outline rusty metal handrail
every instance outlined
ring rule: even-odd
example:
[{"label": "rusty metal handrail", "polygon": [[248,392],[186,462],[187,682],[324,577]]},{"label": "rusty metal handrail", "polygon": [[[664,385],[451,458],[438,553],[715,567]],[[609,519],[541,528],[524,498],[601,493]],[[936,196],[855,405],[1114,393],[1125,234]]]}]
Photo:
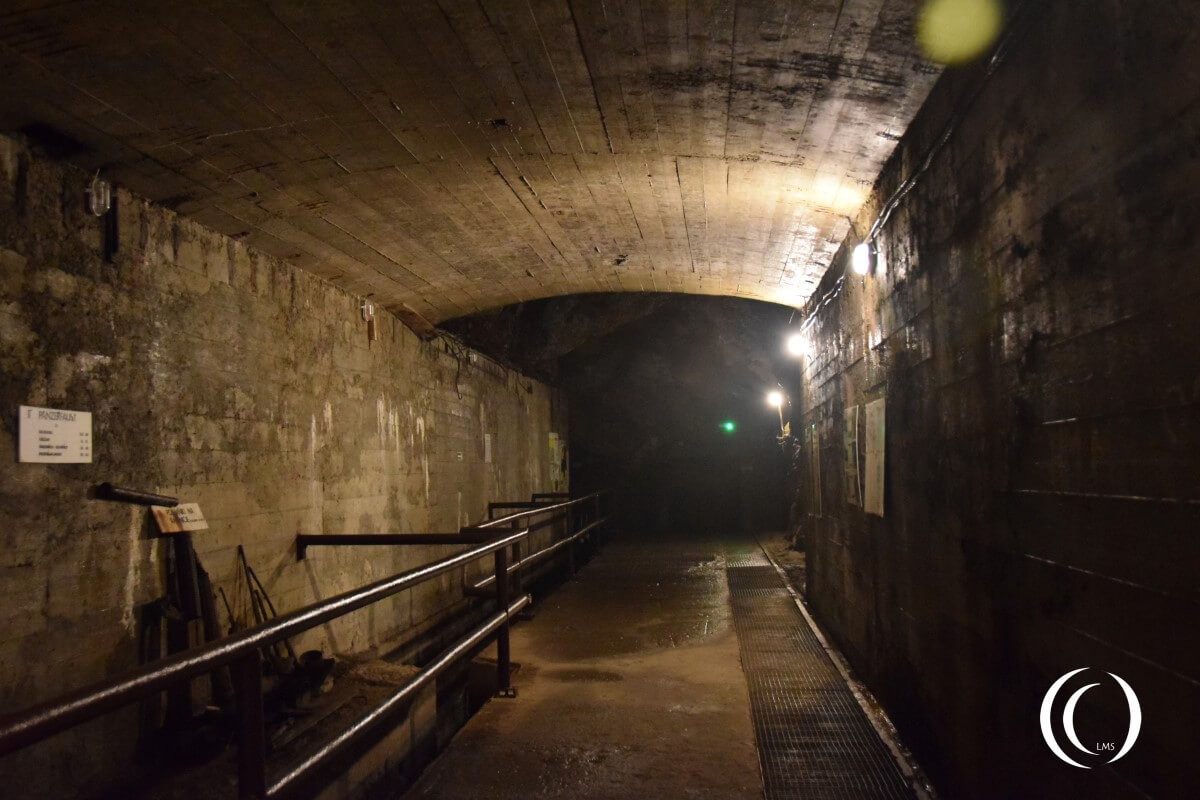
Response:
[{"label": "rusty metal handrail", "polygon": [[[232,663],[238,696],[238,712],[242,722],[239,743],[239,795],[244,798],[267,797],[261,678],[261,650],[269,645],[373,603],[492,553],[495,558],[496,575],[508,575],[508,549],[530,536],[526,528],[430,564],[392,576],[295,611],[226,638],[149,664],[115,679],[97,683],[58,698],[0,718],[0,755],[5,755],[108,712],[154,694],[179,681],[195,678]],[[500,636],[498,667],[501,689],[511,691],[509,680],[507,615],[498,625]],[[508,579],[496,581],[498,608],[509,608]]]}]

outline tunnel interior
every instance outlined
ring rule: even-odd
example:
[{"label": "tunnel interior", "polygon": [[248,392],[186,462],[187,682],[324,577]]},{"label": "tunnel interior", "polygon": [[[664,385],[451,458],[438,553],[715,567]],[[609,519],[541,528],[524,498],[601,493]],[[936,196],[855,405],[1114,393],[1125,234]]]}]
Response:
[{"label": "tunnel interior", "polygon": [[1200,713],[1200,416],[1196,199],[1200,158],[1200,5],[1186,0],[572,0],[253,1],[179,4],[25,1],[0,9],[0,776],[4,796],[72,798],[619,798],[1194,798],[1200,767],[1189,752]]},{"label": "tunnel interior", "polygon": [[762,346],[781,340],[795,309],[749,300],[656,294],[598,294],[552,298],[449,321],[441,326],[477,349],[555,385],[565,392],[572,419],[569,456],[572,487],[583,492],[604,488],[612,491],[623,529],[648,534],[782,531],[787,527],[786,462],[778,414],[764,399],[787,374],[788,358],[782,348]]}]

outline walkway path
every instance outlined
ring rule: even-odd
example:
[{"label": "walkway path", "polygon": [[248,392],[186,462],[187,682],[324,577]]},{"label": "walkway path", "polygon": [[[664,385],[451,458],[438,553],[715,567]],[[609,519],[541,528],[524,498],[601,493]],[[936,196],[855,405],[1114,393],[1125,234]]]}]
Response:
[{"label": "walkway path", "polygon": [[459,733],[446,751],[405,796],[405,800],[648,798],[734,800],[741,798],[903,798],[912,796],[893,761],[789,596],[783,582],[752,540],[699,541],[675,539],[650,541],[614,541],[573,580],[542,602],[534,620],[514,628],[512,653],[521,666],[514,678],[519,698],[489,702]]}]

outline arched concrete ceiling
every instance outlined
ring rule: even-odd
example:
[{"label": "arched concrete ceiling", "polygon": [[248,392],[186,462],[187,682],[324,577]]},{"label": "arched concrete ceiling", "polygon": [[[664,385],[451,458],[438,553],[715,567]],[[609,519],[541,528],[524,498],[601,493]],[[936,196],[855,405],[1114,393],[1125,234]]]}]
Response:
[{"label": "arched concrete ceiling", "polygon": [[81,2],[9,3],[0,23],[0,128],[19,130],[140,193],[376,300],[416,320],[433,322],[513,302],[566,293],[602,291],[672,291],[740,296],[799,306],[811,293],[880,169],[938,74],[918,55],[911,30],[918,0],[447,0],[280,2],[272,0]]}]

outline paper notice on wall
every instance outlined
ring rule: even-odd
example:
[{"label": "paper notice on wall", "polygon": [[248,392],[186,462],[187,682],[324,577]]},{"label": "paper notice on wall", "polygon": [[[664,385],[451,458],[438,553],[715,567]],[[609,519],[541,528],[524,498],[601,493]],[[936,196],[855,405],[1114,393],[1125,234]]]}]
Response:
[{"label": "paper notice on wall", "polygon": [[886,412],[884,397],[865,404],[865,434],[866,432],[864,510],[869,513],[884,517],[885,450],[886,446],[885,429]]},{"label": "paper notice on wall", "polygon": [[861,506],[861,483],[858,454],[858,429],[859,409],[858,405],[846,409],[845,416],[844,441],[845,487],[846,503],[857,506]]},{"label": "paper notice on wall", "polygon": [[18,409],[19,444],[18,451],[19,461],[23,463],[92,463],[92,416],[90,412],[23,406]]},{"label": "paper notice on wall", "polygon": [[208,530],[208,525],[198,503],[185,503],[173,507],[157,506],[151,506],[151,511],[160,532],[166,534]]}]

